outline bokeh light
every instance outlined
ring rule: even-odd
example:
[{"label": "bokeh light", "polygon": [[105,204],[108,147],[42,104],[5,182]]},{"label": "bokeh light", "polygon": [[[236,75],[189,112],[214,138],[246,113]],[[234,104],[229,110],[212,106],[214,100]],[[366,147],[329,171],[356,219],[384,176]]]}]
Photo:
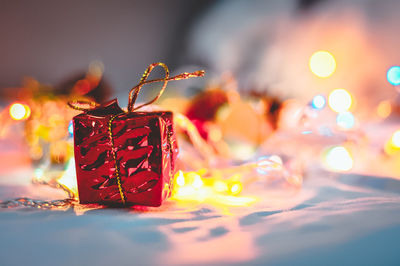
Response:
[{"label": "bokeh light", "polygon": [[389,83],[395,86],[400,85],[400,66],[392,66],[387,72],[387,79]]},{"label": "bokeh light", "polygon": [[381,101],[378,106],[377,108],[377,112],[378,116],[382,118],[386,118],[390,115],[392,111],[392,107],[390,102],[388,101]]},{"label": "bokeh light", "polygon": [[315,97],[314,95],[313,101],[312,99],[311,106],[315,109],[320,110],[324,108],[326,104],[326,99],[324,95],[316,95]]},{"label": "bokeh light", "polygon": [[349,129],[353,128],[355,124],[355,120],[354,115],[350,112],[342,112],[344,113],[339,113],[336,118],[336,122],[338,126],[344,129]]},{"label": "bokeh light", "polygon": [[399,149],[400,149],[400,130],[397,130],[392,136],[391,141],[393,146]]},{"label": "bokeh light", "polygon": [[385,143],[384,148],[385,153],[389,155],[391,155],[398,154],[400,150],[400,130],[396,130],[392,135]]},{"label": "bokeh light", "polygon": [[349,110],[352,105],[353,100],[351,95],[347,90],[343,89],[335,89],[329,94],[328,99],[328,103],[330,108],[334,111],[338,113],[345,112]]},{"label": "bokeh light", "polygon": [[354,162],[352,157],[350,153],[345,147],[341,146],[333,146],[335,147],[330,147],[324,154],[324,159],[323,157],[324,164],[326,168],[332,171],[341,172],[345,172],[350,170],[353,168]]},{"label": "bokeh light", "polygon": [[29,107],[29,106],[26,105],[21,103],[14,103],[10,106],[9,111],[9,113],[12,119],[15,120],[20,120],[29,118],[31,111]]},{"label": "bokeh light", "polygon": [[317,51],[311,56],[309,61],[309,65],[311,72],[317,76],[322,78],[326,78],[330,76],[335,72],[336,66],[336,62],[334,56],[330,53],[326,51]]}]

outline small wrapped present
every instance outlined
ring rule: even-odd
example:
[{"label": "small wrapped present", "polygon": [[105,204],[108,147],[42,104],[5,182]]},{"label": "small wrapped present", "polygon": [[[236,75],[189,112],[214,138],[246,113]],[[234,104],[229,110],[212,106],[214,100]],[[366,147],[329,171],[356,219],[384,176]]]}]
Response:
[{"label": "small wrapped present", "polygon": [[[138,112],[137,109],[154,102],[160,97],[166,86],[168,81],[203,76],[204,72],[185,73],[170,78],[168,69],[163,63],[157,63],[149,66],[138,85],[131,89],[127,112],[120,108],[116,99],[101,105],[95,103],[71,102],[70,106],[85,112],[74,117],[73,121],[74,127],[74,147],[79,199],[81,203],[119,204],[153,206],[160,206],[171,194],[175,170],[175,162],[178,152],[178,147],[173,126],[173,112]],[[159,94],[151,101],[135,108],[134,103],[141,88],[145,83],[164,82]],[[163,79],[146,81],[148,76],[155,66],[162,66],[165,70],[167,76]]]}]

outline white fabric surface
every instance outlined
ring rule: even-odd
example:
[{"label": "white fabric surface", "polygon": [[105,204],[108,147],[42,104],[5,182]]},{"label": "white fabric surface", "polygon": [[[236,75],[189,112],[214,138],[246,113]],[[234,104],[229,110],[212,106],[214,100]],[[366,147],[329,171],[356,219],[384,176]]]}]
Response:
[{"label": "white fabric surface", "polygon": [[[400,236],[400,181],[388,178],[320,173],[320,176],[309,176],[300,190],[287,189],[278,191],[263,189],[251,192],[260,196],[260,201],[249,207],[218,208],[205,204],[185,205],[169,201],[162,208],[144,211],[121,209],[96,209],[77,214],[71,209],[64,211],[53,211],[26,209],[1,210],[0,215],[1,244],[0,265],[111,265],[222,264],[226,263],[249,265],[257,264],[284,265],[398,265],[400,261],[398,247]],[[0,187],[1,200],[18,195],[49,195],[49,189],[41,186],[4,185]]]}]

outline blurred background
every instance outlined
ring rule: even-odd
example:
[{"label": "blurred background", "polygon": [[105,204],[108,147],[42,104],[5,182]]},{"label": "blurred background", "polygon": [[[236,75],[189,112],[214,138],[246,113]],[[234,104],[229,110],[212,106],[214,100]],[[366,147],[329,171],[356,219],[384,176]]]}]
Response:
[{"label": "blurred background", "polygon": [[[278,97],[296,97],[308,99],[316,92],[338,86],[349,88],[354,91],[365,91],[359,96],[373,103],[395,95],[394,91],[386,81],[386,72],[389,67],[399,62],[397,29],[400,22],[398,14],[400,3],[395,0],[380,1],[376,0],[294,0],[272,1],[186,1],[182,0],[164,1],[70,1],[56,3],[52,1],[43,0],[35,3],[28,1],[1,1],[0,16],[0,81],[1,95],[11,95],[16,92],[13,88],[21,86],[24,77],[30,76],[41,82],[56,87],[85,72],[92,61],[100,61],[104,66],[104,76],[109,83],[113,95],[118,96],[124,101],[126,91],[134,85],[148,63],[163,61],[174,70],[192,65],[206,67],[211,77],[230,71],[236,76],[243,90],[273,91]],[[335,55],[337,70],[329,81],[316,78],[308,69],[308,61],[313,52],[326,49]]]},{"label": "blurred background", "polygon": [[[212,146],[211,150],[230,159],[247,160],[268,152],[296,154],[290,147],[280,149],[271,145],[277,132],[294,130],[302,136],[344,137],[339,143],[367,138],[369,147],[373,144],[378,154],[392,154],[400,148],[400,131],[382,129],[387,121],[396,128],[399,109],[400,59],[398,34],[400,1],[351,0],[213,1],[176,0],[170,1],[68,1],[58,2],[43,0],[38,2],[24,1],[0,1],[0,105],[2,109],[0,135],[3,140],[20,137],[28,144],[29,160],[42,160],[50,154],[51,162],[60,162],[63,166],[71,156],[73,127],[70,119],[79,112],[67,108],[66,102],[73,98],[88,98],[101,103],[117,97],[122,107],[127,105],[129,89],[136,85],[145,68],[152,62],[166,62],[173,74],[201,69],[207,70],[206,78],[172,83],[157,105],[184,114],[195,124],[202,138]],[[154,86],[141,92],[139,100],[144,101],[156,93]],[[377,144],[368,133],[370,128],[382,141]],[[367,158],[359,169],[369,164]],[[297,157],[310,155],[305,153]]]}]

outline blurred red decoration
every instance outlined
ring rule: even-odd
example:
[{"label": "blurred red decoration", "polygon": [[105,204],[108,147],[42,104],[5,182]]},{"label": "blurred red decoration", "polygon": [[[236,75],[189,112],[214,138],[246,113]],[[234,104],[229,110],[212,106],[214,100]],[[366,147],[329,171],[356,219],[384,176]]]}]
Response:
[{"label": "blurred red decoration", "polygon": [[206,122],[215,120],[216,115],[219,108],[228,103],[228,98],[227,94],[224,90],[217,88],[214,89],[206,90],[195,97],[189,106],[186,113],[187,117],[191,120],[197,128],[200,134],[204,139],[208,139],[208,131],[205,126]]}]

